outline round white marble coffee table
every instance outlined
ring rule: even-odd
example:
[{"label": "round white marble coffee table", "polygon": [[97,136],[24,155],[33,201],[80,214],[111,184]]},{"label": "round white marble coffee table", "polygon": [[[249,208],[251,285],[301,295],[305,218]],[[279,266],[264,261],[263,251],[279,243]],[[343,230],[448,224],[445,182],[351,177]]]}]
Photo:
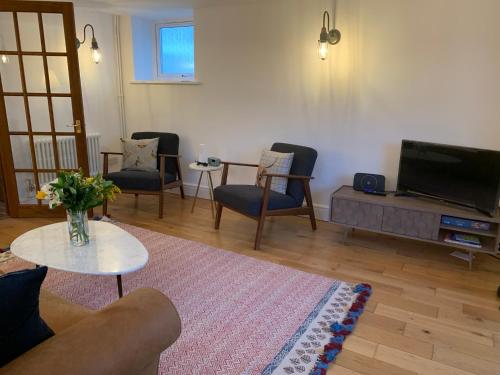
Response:
[{"label": "round white marble coffee table", "polygon": [[119,297],[123,297],[121,276],[138,270],[144,267],[148,260],[148,252],[139,240],[124,230],[113,224],[100,221],[89,221],[90,241],[88,245],[80,247],[75,247],[70,244],[68,231],[66,222],[47,225],[27,232],[15,239],[10,248],[14,255],[27,261],[59,270],[94,275],[113,275],[117,276],[118,291]]}]

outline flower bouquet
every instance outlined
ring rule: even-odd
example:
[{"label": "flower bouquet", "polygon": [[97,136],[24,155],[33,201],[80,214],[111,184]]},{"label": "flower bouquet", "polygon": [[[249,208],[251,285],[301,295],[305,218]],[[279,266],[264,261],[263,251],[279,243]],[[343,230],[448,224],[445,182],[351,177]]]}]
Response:
[{"label": "flower bouquet", "polygon": [[100,174],[94,177],[84,177],[81,169],[79,172],[60,172],[57,178],[51,182],[44,185],[37,194],[36,198],[40,200],[47,200],[50,208],[61,206],[65,208],[67,213],[68,229],[71,243],[75,246],[82,246],[88,244],[89,240],[89,236],[87,210],[102,205],[104,200],[114,200],[116,194],[120,193],[120,189],[110,181],[105,180]]}]

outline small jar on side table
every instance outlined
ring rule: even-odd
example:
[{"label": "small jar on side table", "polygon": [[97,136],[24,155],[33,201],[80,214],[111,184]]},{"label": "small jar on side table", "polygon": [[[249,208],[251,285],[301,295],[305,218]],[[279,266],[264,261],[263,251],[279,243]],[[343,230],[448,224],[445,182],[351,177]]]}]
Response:
[{"label": "small jar on side table", "polygon": [[208,184],[212,217],[215,218],[215,206],[213,188],[213,184],[212,177],[211,173],[222,169],[223,165],[216,166],[210,166],[198,165],[196,162],[189,164],[189,168],[196,171],[199,171],[200,173],[191,211],[193,214],[196,203],[202,179],[204,173],[207,173],[208,178]]}]

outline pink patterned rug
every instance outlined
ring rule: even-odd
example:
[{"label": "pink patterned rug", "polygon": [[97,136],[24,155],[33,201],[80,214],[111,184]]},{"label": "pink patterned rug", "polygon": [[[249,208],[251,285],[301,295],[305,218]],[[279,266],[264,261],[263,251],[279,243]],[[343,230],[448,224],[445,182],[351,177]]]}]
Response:
[{"label": "pink patterned rug", "polygon": [[[149,251],[149,262],[143,270],[123,276],[124,294],[137,288],[148,287],[159,289],[173,301],[181,317],[183,330],[178,341],[161,355],[160,374],[308,374],[324,374],[328,365],[340,351],[344,340],[352,330],[370,293],[370,286],[363,284],[357,286],[207,246],[203,244],[178,238],[123,224],[118,225],[138,238]],[[87,276],[50,269],[43,287],[69,300],[93,309],[99,309],[117,299],[116,279],[112,277]],[[8,264],[9,269],[25,267],[26,263],[16,259]]]}]

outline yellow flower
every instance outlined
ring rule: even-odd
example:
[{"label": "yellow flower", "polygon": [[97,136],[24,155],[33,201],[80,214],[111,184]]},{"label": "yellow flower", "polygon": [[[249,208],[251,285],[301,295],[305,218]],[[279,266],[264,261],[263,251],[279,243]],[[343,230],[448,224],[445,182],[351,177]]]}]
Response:
[{"label": "yellow flower", "polygon": [[94,177],[89,177],[85,179],[85,183],[89,185],[91,185],[94,181]]},{"label": "yellow flower", "polygon": [[36,195],[36,199],[41,200],[45,199],[47,196],[47,194],[46,193],[42,191],[38,191]]}]

